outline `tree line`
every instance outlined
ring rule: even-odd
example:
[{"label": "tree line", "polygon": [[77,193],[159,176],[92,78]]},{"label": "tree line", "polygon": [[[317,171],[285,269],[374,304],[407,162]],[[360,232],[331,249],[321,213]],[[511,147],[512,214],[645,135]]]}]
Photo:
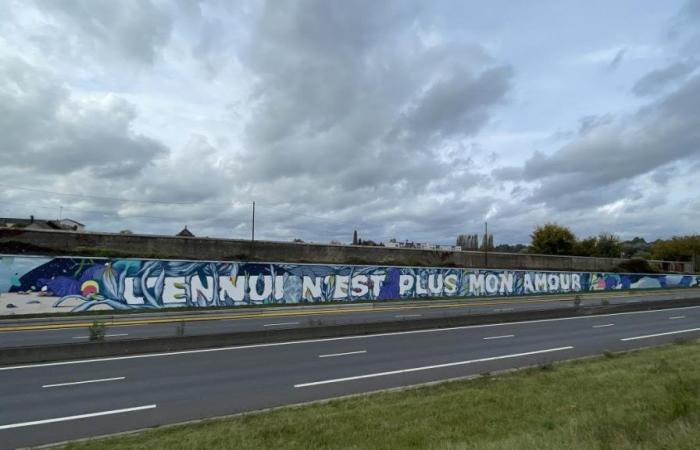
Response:
[{"label": "tree line", "polygon": [[650,243],[639,236],[627,241],[621,241],[619,237],[611,233],[602,232],[598,235],[580,239],[567,227],[554,223],[550,223],[536,227],[531,236],[531,242],[525,251],[529,253],[560,255],[566,255],[600,257],[617,257],[651,259],[671,261],[690,261],[700,256],[700,235],[676,236],[666,240],[659,239]]}]

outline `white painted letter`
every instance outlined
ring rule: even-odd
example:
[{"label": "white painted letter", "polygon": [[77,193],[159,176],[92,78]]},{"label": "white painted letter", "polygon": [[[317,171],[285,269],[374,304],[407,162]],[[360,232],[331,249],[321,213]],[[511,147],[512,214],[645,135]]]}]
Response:
[{"label": "white painted letter", "polygon": [[536,273],[535,276],[535,288],[536,292],[547,292],[547,274],[543,273]]},{"label": "white painted letter", "polygon": [[448,296],[456,293],[458,290],[457,282],[458,284],[458,278],[456,274],[449,274],[444,277],[445,292]]},{"label": "white painted letter", "polygon": [[244,292],[245,284],[244,277],[231,276],[229,277],[220,277],[220,298],[225,300],[226,295],[235,302],[242,302],[244,298]]},{"label": "white painted letter", "polygon": [[571,275],[572,282],[572,286],[571,290],[575,292],[581,291],[581,289],[580,274],[575,274],[575,273]]},{"label": "white painted letter", "polygon": [[567,292],[570,290],[571,284],[571,275],[569,274],[560,274],[560,287],[562,291]]},{"label": "white painted letter", "polygon": [[184,277],[166,277],[164,280],[164,286],[162,298],[164,303],[184,303],[186,302],[184,290],[182,288],[185,280]]},{"label": "white painted letter", "polygon": [[407,275],[401,274],[399,283],[400,287],[400,296],[402,297],[410,291],[412,290],[414,283],[414,277],[411,275]]},{"label": "white painted letter", "polygon": [[511,294],[513,291],[514,280],[514,276],[513,272],[504,272],[500,274],[500,281],[499,294]]},{"label": "white painted letter", "polygon": [[415,291],[416,295],[424,295],[428,293],[427,287],[422,285],[422,283],[423,277],[419,274],[418,273],[415,277]]},{"label": "white painted letter", "polygon": [[531,274],[527,273],[524,274],[523,293],[526,294],[534,293],[535,291],[532,281]]},{"label": "white painted letter", "polygon": [[434,295],[441,295],[443,288],[443,274],[430,274],[428,278],[428,288],[430,293]]},{"label": "white painted letter", "polygon": [[349,281],[349,276],[337,275],[335,280],[334,299],[345,299],[349,297],[348,287]]},{"label": "white painted letter", "polygon": [[274,296],[275,300],[282,300],[284,297],[284,276],[277,275],[275,276],[274,285]]},{"label": "white painted letter", "polygon": [[368,283],[368,277],[365,275],[357,275],[353,277],[351,284],[352,288],[352,297],[360,297],[364,296],[369,292]]},{"label": "white painted letter", "polygon": [[485,282],[486,280],[486,290],[488,294],[493,294],[497,292],[498,291],[499,279],[497,275],[490,273],[486,276]]},{"label": "white painted letter", "polygon": [[257,276],[250,276],[249,280],[250,294],[250,299],[254,301],[261,301],[269,298],[272,292],[272,278],[270,275],[266,275],[262,276],[263,282],[263,288],[260,294],[257,289],[258,279],[261,277],[256,275]]},{"label": "white painted letter", "polygon": [[144,299],[141,297],[135,296],[134,291],[134,279],[131,277],[126,277],[125,280],[125,287],[124,298],[128,304],[132,304],[137,305],[144,304]]},{"label": "white painted letter", "polygon": [[209,276],[206,277],[207,287],[205,288],[202,283],[199,276],[193,276],[191,283],[191,290],[193,298],[193,301],[197,302],[200,294],[209,302],[211,302],[213,298],[213,278]]},{"label": "white painted letter", "polygon": [[548,279],[548,286],[549,292],[557,292],[559,289],[559,276],[556,274],[549,274]]},{"label": "white painted letter", "polygon": [[474,295],[478,296],[484,293],[484,286],[485,282],[484,278],[484,274],[479,274],[478,276],[474,274],[469,274],[469,291],[470,295]]},{"label": "white painted letter", "polygon": [[373,295],[375,298],[379,296],[382,285],[386,278],[386,275],[370,275],[370,279],[372,280],[373,286]]},{"label": "white painted letter", "polygon": [[314,277],[313,279],[309,276],[303,276],[302,287],[302,294],[304,298],[320,299],[322,295],[322,289],[321,284],[323,279],[319,277]]}]

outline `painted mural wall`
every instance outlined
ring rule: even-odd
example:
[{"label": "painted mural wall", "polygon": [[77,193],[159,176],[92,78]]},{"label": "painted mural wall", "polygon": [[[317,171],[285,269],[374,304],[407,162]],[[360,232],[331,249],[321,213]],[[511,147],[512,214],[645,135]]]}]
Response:
[{"label": "painted mural wall", "polygon": [[6,256],[0,255],[0,315],[83,311],[97,309],[154,309],[170,307],[209,307],[279,303],[314,303],[332,301],[380,300],[437,297],[515,296],[520,295],[631,289],[700,287],[700,275],[591,273],[447,268],[366,266],[160,260]]}]

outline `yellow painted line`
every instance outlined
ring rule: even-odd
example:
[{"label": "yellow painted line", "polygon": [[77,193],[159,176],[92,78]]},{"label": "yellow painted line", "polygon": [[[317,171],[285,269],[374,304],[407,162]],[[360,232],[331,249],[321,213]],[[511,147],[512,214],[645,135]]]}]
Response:
[{"label": "yellow painted line", "polygon": [[[434,305],[416,305],[389,307],[358,307],[338,309],[327,309],[296,311],[270,312],[228,315],[223,314],[209,317],[183,316],[163,318],[162,319],[124,320],[101,322],[110,327],[146,325],[155,324],[203,321],[224,320],[259,319],[268,318],[331,314],[346,314],[360,312],[378,312],[413,309],[425,309],[480,306],[494,306],[508,304],[519,304],[561,301],[561,299],[550,299],[548,300],[534,300],[522,302],[487,302],[463,304],[457,303]],[[93,322],[75,322],[71,323],[58,323],[42,325],[33,325],[0,327],[0,332],[60,329],[82,328],[91,326]]]},{"label": "yellow painted line", "polygon": [[[139,326],[155,324],[220,320],[233,320],[254,319],[332,314],[348,314],[360,312],[379,312],[418,309],[429,309],[462,307],[466,308],[482,306],[492,306],[559,302],[568,300],[577,294],[564,294],[560,296],[556,296],[516,297],[522,300],[514,301],[512,296],[505,300],[497,300],[498,298],[488,302],[471,302],[467,300],[463,300],[432,305],[426,304],[391,306],[343,307],[344,308],[289,311],[228,314],[219,314],[205,317],[187,316],[173,316],[160,319],[152,318],[137,320],[122,320],[103,322],[106,326],[114,327],[133,326]],[[0,332],[83,328],[91,326],[93,322],[56,323],[40,325],[25,325],[0,327]],[[625,293],[605,293],[604,298],[626,298],[630,296],[625,290]],[[647,293],[634,293],[635,296],[659,295],[657,291]],[[96,316],[95,320],[100,320]],[[592,294],[588,292],[584,294]]]}]

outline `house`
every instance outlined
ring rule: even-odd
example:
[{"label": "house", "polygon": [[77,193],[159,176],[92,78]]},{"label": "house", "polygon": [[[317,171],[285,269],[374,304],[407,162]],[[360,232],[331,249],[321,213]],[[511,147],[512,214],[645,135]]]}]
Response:
[{"label": "house", "polygon": [[195,235],[189,230],[188,229],[186,225],[180,232],[176,234],[176,236],[181,237],[195,237]]},{"label": "house", "polygon": [[81,232],[85,230],[85,225],[81,223],[71,219],[48,220],[42,219],[36,219],[33,215],[28,218],[0,218],[0,227],[13,228],[19,228],[31,230],[50,230],[73,231]]}]

